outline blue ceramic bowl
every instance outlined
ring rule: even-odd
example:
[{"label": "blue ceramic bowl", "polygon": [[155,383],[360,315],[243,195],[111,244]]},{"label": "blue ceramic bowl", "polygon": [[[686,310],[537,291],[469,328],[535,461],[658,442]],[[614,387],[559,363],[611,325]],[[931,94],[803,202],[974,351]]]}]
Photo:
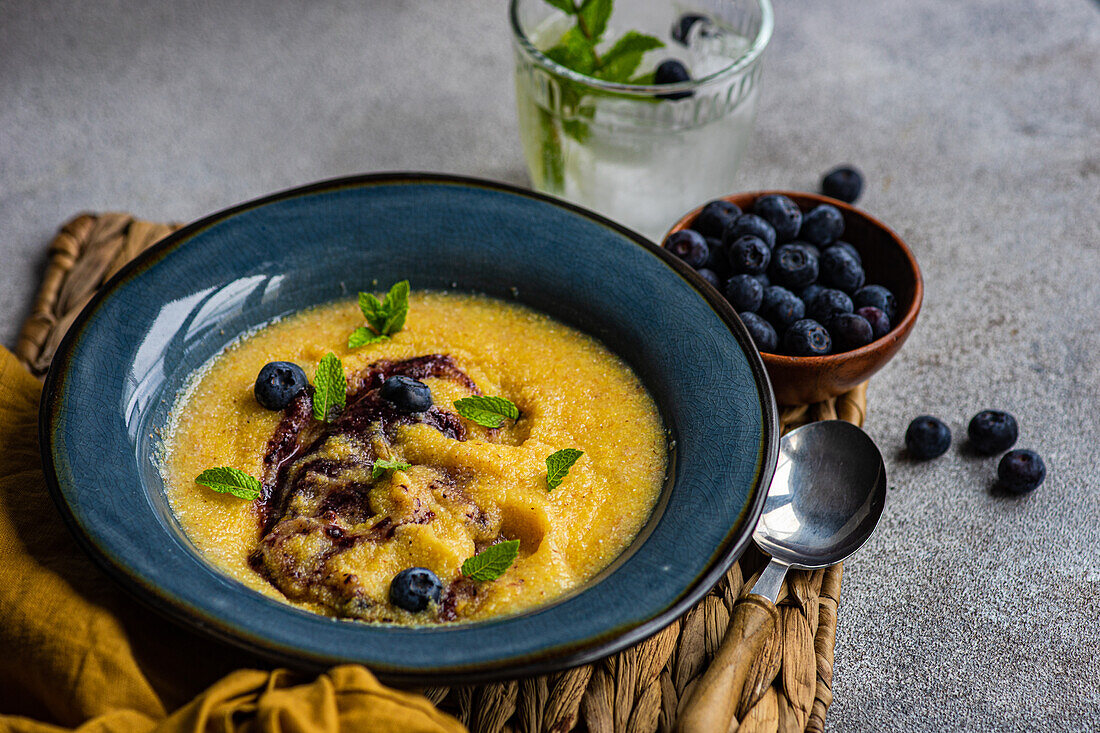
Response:
[{"label": "blue ceramic bowl", "polygon": [[[85,548],[126,588],[175,620],[283,664],[309,669],[355,661],[397,682],[471,682],[543,673],[591,661],[653,635],[699,600],[741,553],[758,517],[777,455],[778,430],[773,397],[760,359],[733,310],[682,263],[638,235],[587,211],[526,191],[483,181],[434,175],[394,174],[339,179],[285,192],[210,216],[169,236],[113,278],[82,313],[57,352],[43,392],[40,429],[47,480],[64,517]],[[667,484],[652,518],[625,554],[585,587],[552,604],[498,620],[424,628],[406,628],[328,619],[267,598],[223,575],[202,558],[171,513],[154,460],[158,433],[187,377],[238,335],[274,318],[406,277],[419,289],[459,289],[520,301],[597,337],[631,364],[655,398],[671,437]]]}]

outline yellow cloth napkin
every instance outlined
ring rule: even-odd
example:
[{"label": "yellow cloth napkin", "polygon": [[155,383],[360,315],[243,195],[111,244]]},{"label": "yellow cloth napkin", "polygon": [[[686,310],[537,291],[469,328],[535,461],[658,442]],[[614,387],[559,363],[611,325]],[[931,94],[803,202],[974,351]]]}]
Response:
[{"label": "yellow cloth napkin", "polygon": [[136,603],[97,569],[74,542],[46,490],[37,443],[37,412],[41,386],[6,349],[0,348],[0,732],[43,733],[75,729],[99,733],[161,731],[320,733],[339,731],[462,733],[466,729],[451,717],[436,710],[424,697],[383,687],[364,667],[343,665],[313,679],[282,670],[265,670],[257,659],[177,627]]}]

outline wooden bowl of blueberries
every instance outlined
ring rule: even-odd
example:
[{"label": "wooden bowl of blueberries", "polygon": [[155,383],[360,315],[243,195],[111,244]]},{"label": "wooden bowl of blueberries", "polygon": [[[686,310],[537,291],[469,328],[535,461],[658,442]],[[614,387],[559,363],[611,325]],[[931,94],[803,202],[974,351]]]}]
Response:
[{"label": "wooden bowl of blueberries", "polygon": [[735,194],[712,201],[684,216],[668,233],[663,245],[693,267],[703,279],[722,293],[738,313],[760,351],[779,404],[801,404],[821,401],[850,391],[882,368],[902,346],[916,322],[923,298],[922,275],[911,250],[893,231],[871,216],[838,199],[815,194],[785,191],[763,191]]}]

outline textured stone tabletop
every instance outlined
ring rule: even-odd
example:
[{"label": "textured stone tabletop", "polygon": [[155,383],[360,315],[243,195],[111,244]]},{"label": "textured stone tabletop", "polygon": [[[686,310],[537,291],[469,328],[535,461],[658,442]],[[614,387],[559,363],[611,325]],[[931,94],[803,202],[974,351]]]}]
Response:
[{"label": "textured stone tabletop", "polygon": [[[814,189],[820,173],[841,161],[860,165],[869,180],[861,205],[890,224],[910,243],[924,269],[927,290],[922,318],[902,353],[872,381],[867,429],[887,454],[891,490],[879,533],[846,567],[836,653],[831,730],[1095,730],[1100,728],[1100,213],[1100,5],[1090,0],[970,0],[951,3],[778,0],[775,37],[766,57],[763,102],[740,188]],[[509,38],[503,3],[471,0],[155,3],[0,0],[0,342],[11,348],[41,272],[44,247],[60,223],[80,210],[127,210],[145,218],[187,220],[261,194],[322,178],[373,170],[422,168],[526,183],[514,113]],[[1026,499],[990,495],[996,461],[969,454],[960,439],[970,416],[986,406],[1009,409],[1021,422],[1020,446],[1040,450],[1050,469],[1046,484]],[[898,450],[908,420],[924,412],[947,420],[958,440],[945,457],[925,464],[909,461]]]}]

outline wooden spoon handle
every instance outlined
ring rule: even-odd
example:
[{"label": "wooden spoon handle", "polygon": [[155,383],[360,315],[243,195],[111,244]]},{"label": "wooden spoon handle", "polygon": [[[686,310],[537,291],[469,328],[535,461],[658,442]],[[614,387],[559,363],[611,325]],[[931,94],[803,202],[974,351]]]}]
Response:
[{"label": "wooden spoon handle", "polygon": [[734,606],[726,634],[711,665],[694,687],[678,719],[676,729],[677,733],[710,733],[727,731],[734,717],[741,691],[745,684],[751,667],[778,623],[778,611],[769,599],[751,592]]}]

